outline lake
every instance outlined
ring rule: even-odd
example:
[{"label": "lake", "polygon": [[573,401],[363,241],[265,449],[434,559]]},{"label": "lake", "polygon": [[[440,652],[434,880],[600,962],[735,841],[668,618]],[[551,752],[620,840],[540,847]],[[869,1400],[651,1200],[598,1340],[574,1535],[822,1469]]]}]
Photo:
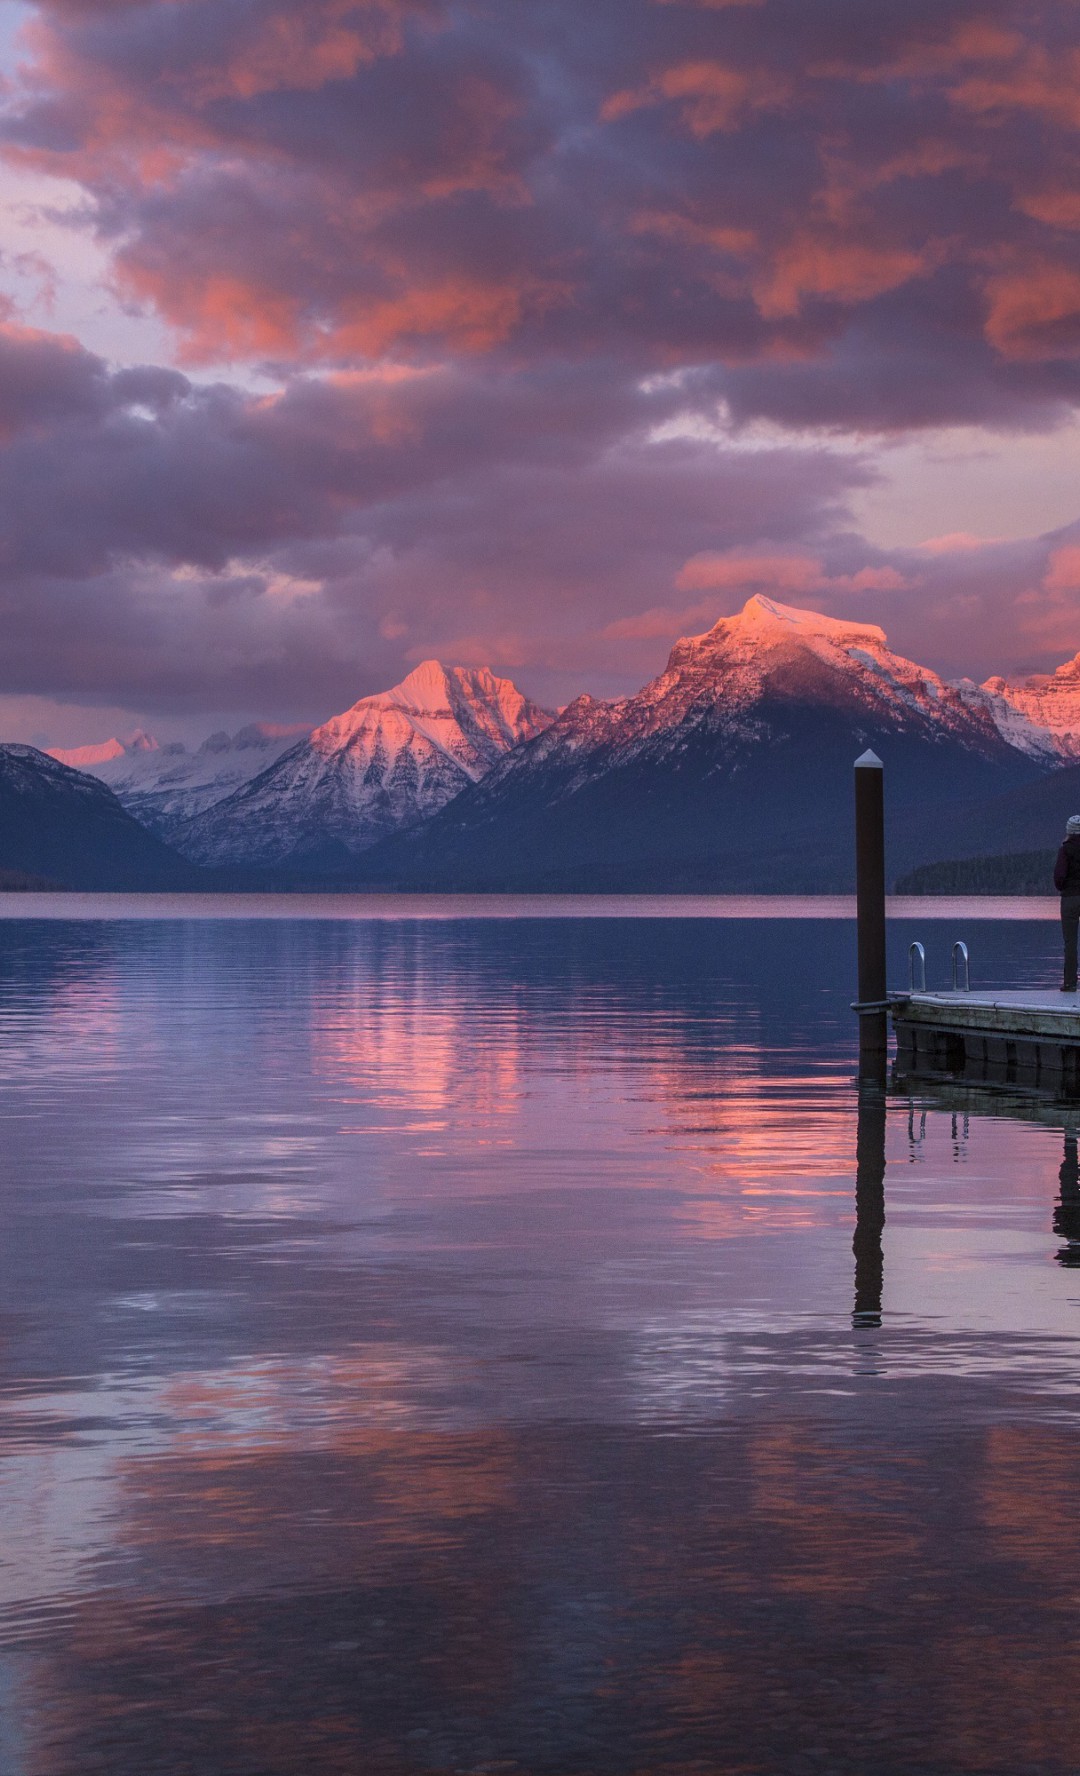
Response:
[{"label": "lake", "polygon": [[[1073,1776],[1080,1746],[1080,1108],[997,1082],[892,1077],[885,1094],[854,1079],[854,931],[848,902],[180,901],[7,895],[0,911],[0,1099],[3,1121],[0,1347],[0,1769],[4,1776],[534,1776],[813,1772]],[[1054,901],[1003,904],[897,903],[889,934],[897,982],[913,937],[926,942],[931,983],[944,983],[953,937],[969,942],[973,984],[1055,984],[1060,966]]]}]

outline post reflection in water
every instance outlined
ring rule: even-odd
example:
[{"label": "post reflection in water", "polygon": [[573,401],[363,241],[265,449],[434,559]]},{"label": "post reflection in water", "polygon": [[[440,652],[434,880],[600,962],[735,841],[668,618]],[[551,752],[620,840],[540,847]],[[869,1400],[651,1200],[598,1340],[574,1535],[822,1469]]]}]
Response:
[{"label": "post reflection in water", "polygon": [[1064,1135],[1064,1152],[1059,1174],[1060,1200],[1054,1212],[1054,1230],[1066,1243],[1056,1254],[1058,1263],[1071,1268],[1080,1268],[1080,1164],[1076,1129],[1066,1127]]},{"label": "post reflection in water", "polygon": [[[1075,1111],[952,1081],[852,1079],[851,929],[802,923],[611,919],[584,921],[293,924],[11,925],[0,931],[0,1083],[6,1158],[0,1178],[0,1771],[3,1776],[677,1776],[1019,1776],[1075,1776],[1080,1714],[1076,1571],[1080,1571],[1080,1304],[1076,1273],[1052,1260],[1080,1216]],[[1036,928],[980,938],[985,967],[1037,967],[1044,935]],[[889,1180],[888,1295],[883,1303],[886,1174]]]},{"label": "post reflection in water", "polygon": [[855,1300],[852,1323],[857,1327],[881,1326],[884,1269],[883,1234],[885,1223],[885,1191],[887,1102],[885,1085],[861,1079],[858,1088],[856,1198],[856,1225],[853,1242],[855,1261]]}]

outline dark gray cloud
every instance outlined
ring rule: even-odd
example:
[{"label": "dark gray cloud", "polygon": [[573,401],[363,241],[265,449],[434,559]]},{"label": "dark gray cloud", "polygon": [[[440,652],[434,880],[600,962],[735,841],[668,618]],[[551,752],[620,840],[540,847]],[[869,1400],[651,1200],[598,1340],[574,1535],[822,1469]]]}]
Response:
[{"label": "dark gray cloud", "polygon": [[[668,384],[646,391],[610,366],[552,367],[515,378],[453,367],[414,374],[298,379],[277,399],[189,384],[171,372],[108,369],[81,353],[82,372],[65,391],[60,377],[0,447],[0,589],[5,635],[4,690],[112,699],[172,709],[240,706],[316,715],[402,674],[420,652],[493,659],[564,697],[577,688],[583,668],[604,672],[599,630],[673,580],[689,551],[745,544],[763,535],[791,543],[836,530],[847,495],[868,473],[856,459],[822,449],[719,453],[711,442],[656,441],[655,430],[685,407],[686,391]],[[8,349],[54,369],[40,336],[8,338]],[[606,664],[612,686],[629,670],[615,648]]]},{"label": "dark gray cloud", "polygon": [[[679,629],[701,629],[759,588],[788,601],[885,622],[900,648],[958,671],[989,672],[1017,662],[1043,666],[1066,652],[1080,597],[1066,571],[1035,606],[1069,535],[1024,544],[882,552],[850,532],[848,499],[873,473],[860,455],[817,447],[727,448],[662,432],[694,390],[664,379],[647,391],[598,361],[575,373],[561,365],[508,379],[496,372],[455,367],[392,377],[299,378],[277,399],[194,385],[164,370],[116,372],[77,352],[78,375],[62,376],[71,348],[31,335],[12,335],[3,348],[49,373],[0,448],[0,609],[5,635],[4,690],[187,712],[231,707],[315,718],[399,677],[423,655],[493,663],[557,702],[581,686],[617,693],[656,670]],[[1000,645],[1026,595],[1026,639]],[[34,384],[25,366],[13,384]]]},{"label": "dark gray cloud", "polygon": [[[1080,12],[1045,0],[759,0],[588,0],[37,0],[26,78],[7,92],[0,142],[18,164],[76,180],[122,291],[175,326],[190,368],[249,358],[272,368],[283,392],[268,398],[154,367],[116,372],[78,344],[6,323],[0,330],[0,590],[5,620],[4,690],[127,700],[136,706],[317,715],[402,673],[421,652],[504,665],[546,697],[629,685],[662,657],[664,626],[707,622],[707,588],[683,593],[687,563],[705,556],[775,560],[778,595],[888,619],[906,650],[958,668],[1048,662],[1072,619],[1069,588],[1044,583],[1064,539],[932,556],[877,551],[852,535],[847,500],[871,472],[866,452],[751,440],[750,426],[897,433],[953,423],[1049,429],[1074,409],[1080,389]],[[735,602],[735,570],[717,570],[716,613]]]}]

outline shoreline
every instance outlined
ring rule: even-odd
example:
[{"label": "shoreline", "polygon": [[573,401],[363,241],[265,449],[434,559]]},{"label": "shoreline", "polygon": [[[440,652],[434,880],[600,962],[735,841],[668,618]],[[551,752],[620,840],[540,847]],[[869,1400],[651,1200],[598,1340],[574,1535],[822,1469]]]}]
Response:
[{"label": "shoreline", "polygon": [[[0,920],[99,920],[134,921],[240,919],[355,922],[387,920],[646,919],[854,921],[855,895],[567,894],[432,893],[128,892],[50,890],[0,890]],[[887,917],[893,920],[982,920],[1057,923],[1057,896],[892,896],[887,897]]]}]

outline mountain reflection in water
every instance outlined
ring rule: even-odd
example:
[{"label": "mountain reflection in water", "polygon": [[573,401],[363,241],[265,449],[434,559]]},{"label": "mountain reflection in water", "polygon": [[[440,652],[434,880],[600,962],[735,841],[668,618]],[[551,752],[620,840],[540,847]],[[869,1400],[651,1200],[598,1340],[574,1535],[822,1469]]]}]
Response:
[{"label": "mountain reflection in water", "polygon": [[[6,1776],[402,1776],[441,1771],[538,1772],[1074,1772],[1080,1733],[1078,1438],[1079,1108],[970,1080],[854,1081],[850,928],[841,923],[606,919],[548,922],[0,923],[0,1071],[5,1137],[0,1313],[0,1768]],[[967,931],[982,979],[1053,979],[1054,928],[978,924]]]}]

